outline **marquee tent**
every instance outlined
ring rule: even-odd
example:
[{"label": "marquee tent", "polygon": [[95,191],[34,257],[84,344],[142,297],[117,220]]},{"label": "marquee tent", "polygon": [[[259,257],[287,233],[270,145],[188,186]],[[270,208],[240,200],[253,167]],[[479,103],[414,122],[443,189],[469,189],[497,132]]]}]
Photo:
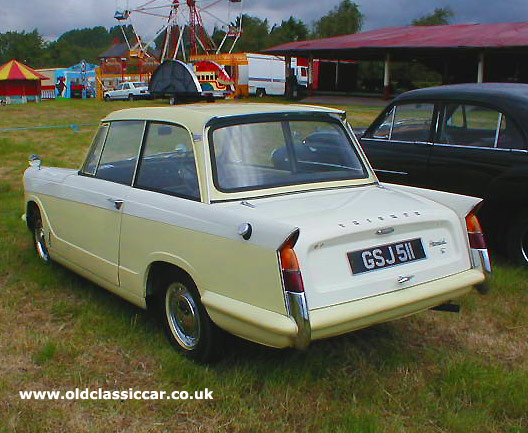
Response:
[{"label": "marquee tent", "polygon": [[16,60],[11,60],[0,67],[0,100],[1,104],[12,103],[39,102],[41,98],[41,80],[46,79],[46,77],[20,62]]}]

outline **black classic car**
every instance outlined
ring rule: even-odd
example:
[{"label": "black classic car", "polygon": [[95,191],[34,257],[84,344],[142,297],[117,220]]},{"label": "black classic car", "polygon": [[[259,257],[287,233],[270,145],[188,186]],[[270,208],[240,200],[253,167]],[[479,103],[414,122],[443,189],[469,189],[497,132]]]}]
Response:
[{"label": "black classic car", "polygon": [[485,83],[452,85],[410,91],[395,98],[364,133],[361,139],[362,146],[381,181],[416,186],[485,198],[479,214],[490,244],[515,261],[528,265],[528,85],[508,83]]}]

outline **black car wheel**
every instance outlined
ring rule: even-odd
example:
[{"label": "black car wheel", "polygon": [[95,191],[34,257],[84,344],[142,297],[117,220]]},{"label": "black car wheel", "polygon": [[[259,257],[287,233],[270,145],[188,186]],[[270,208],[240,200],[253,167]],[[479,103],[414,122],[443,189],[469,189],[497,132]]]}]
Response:
[{"label": "black car wheel", "polygon": [[265,95],[266,97],[266,90],[263,88],[258,88],[256,91],[256,96],[260,98],[264,97]]},{"label": "black car wheel", "polygon": [[128,97],[129,102],[130,101],[134,101],[135,98],[134,95],[130,94]]},{"label": "black car wheel", "polygon": [[173,346],[183,355],[196,361],[205,363],[216,361],[221,353],[221,331],[211,320],[201,301],[197,288],[191,279],[177,274],[169,276],[166,280],[158,300],[159,304],[159,311],[166,335]]},{"label": "black car wheel", "polygon": [[46,236],[45,231],[43,225],[42,218],[39,210],[35,210],[33,216],[32,226],[33,230],[33,241],[35,250],[40,260],[46,264],[50,263],[51,259],[49,254],[48,247],[46,241]]},{"label": "black car wheel", "polygon": [[528,265],[528,212],[523,212],[513,221],[507,233],[507,254],[509,258],[518,263],[524,265]]},{"label": "black car wheel", "polygon": [[109,102],[111,99],[109,95],[105,95],[104,97],[104,101],[107,102]]}]

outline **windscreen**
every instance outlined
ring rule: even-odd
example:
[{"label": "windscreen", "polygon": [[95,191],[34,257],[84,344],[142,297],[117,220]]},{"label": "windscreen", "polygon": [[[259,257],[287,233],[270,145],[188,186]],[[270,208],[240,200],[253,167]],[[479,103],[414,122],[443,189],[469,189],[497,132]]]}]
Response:
[{"label": "windscreen", "polygon": [[212,134],[212,145],[214,182],[219,190],[229,192],[308,183],[367,178],[368,174],[359,157],[355,148],[339,122],[315,120],[284,120],[278,121],[239,124],[216,128]]}]

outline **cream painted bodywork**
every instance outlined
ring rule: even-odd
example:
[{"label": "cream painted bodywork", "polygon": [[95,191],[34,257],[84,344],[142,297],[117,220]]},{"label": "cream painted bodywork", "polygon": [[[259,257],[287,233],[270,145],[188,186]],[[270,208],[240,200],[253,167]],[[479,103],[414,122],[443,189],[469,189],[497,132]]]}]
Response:
[{"label": "cream painted bodywork", "polygon": [[[193,139],[202,202],[198,202],[79,175],[75,170],[33,167],[26,170],[24,181],[26,202],[35,202],[42,212],[51,258],[141,307],[146,307],[147,281],[151,265],[156,262],[170,263],[186,271],[196,283],[204,305],[213,321],[231,333],[262,344],[277,347],[294,346],[299,329],[291,316],[285,298],[277,251],[286,238],[299,227],[301,235],[295,248],[302,270],[312,329],[312,339],[324,338],[417,312],[467,293],[470,287],[484,281],[484,273],[471,262],[464,222],[465,215],[478,203],[478,199],[394,185],[380,186],[354,136],[350,135],[369,171],[366,179],[291,186],[228,194],[216,190],[213,183],[207,124],[209,120],[247,114],[288,112],[321,113],[342,117],[341,111],[317,107],[258,104],[207,104],[182,107],[129,109],[112,113],[103,121],[126,120],[149,120],[176,123],[186,128]],[[380,270],[362,275],[353,275],[346,259],[346,252],[413,237],[420,234],[425,243],[445,238],[449,249],[448,255],[427,246],[427,260]],[[241,223],[251,223],[254,234],[246,241],[236,232]],[[395,231],[382,239],[373,233],[389,224]],[[414,274],[410,283],[402,285],[395,281],[404,272]],[[119,210],[114,207],[115,199],[125,202]]]}]

